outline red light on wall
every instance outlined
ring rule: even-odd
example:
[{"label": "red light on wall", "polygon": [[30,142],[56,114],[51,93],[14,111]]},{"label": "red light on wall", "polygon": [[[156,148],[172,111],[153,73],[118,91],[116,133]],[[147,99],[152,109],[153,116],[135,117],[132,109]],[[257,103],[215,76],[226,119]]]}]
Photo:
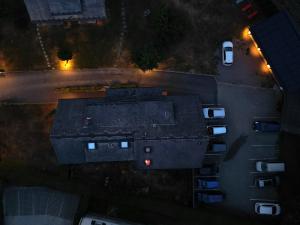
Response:
[{"label": "red light on wall", "polygon": [[147,167],[151,166],[151,160],[150,159],[146,159],[144,162]]}]

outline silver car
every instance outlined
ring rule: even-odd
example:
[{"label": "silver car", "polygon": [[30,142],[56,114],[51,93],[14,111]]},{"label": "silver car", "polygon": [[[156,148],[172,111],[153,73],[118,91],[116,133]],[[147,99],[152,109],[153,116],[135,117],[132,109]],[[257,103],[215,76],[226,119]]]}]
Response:
[{"label": "silver car", "polygon": [[256,203],[255,204],[255,212],[260,215],[279,215],[281,212],[281,208],[279,204],[275,203],[268,203],[262,202],[258,202]]},{"label": "silver car", "polygon": [[204,118],[209,119],[216,118],[221,119],[225,117],[225,109],[223,108],[218,108],[210,107],[206,107],[208,108],[203,108],[203,112]]}]

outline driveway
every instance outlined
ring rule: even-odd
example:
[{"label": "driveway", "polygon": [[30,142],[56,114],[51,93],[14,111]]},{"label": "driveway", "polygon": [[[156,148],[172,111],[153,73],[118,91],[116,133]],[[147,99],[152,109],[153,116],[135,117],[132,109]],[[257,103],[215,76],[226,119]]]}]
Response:
[{"label": "driveway", "polygon": [[246,136],[246,141],[228,160],[221,163],[220,174],[220,179],[222,188],[226,195],[226,199],[223,205],[228,208],[250,215],[254,214],[254,203],[258,201],[278,202],[278,198],[276,190],[271,188],[260,190],[254,186],[254,178],[263,174],[258,174],[255,170],[255,162],[258,160],[276,160],[279,154],[278,147],[278,134],[257,133],[252,130],[251,125],[254,120],[262,119],[271,120],[279,120],[279,114],[276,109],[276,105],[278,97],[278,93],[271,89],[267,89],[242,85],[236,85],[218,82],[218,96],[219,104],[226,108],[226,122],[229,132],[225,138],[226,142],[229,147],[229,154],[232,149],[230,147],[239,137]]},{"label": "driveway", "polygon": [[[240,40],[237,39],[233,40],[234,48],[234,62],[232,66],[226,66],[222,65],[221,59],[218,67],[218,71],[219,75],[217,76],[217,80],[221,82],[226,82],[236,84],[242,84],[254,86],[261,86],[263,79],[267,76],[271,75],[270,71],[266,68],[266,64],[251,40]],[[221,55],[221,50],[219,50],[218,55]],[[247,48],[249,48],[249,54],[247,54]]]}]

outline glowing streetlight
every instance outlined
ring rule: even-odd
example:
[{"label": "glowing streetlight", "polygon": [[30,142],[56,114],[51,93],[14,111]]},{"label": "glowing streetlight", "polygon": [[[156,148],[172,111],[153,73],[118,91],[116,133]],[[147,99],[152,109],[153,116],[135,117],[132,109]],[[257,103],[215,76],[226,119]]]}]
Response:
[{"label": "glowing streetlight", "polygon": [[59,61],[59,67],[61,70],[68,71],[72,69],[73,67],[73,60],[67,60],[63,61]]}]

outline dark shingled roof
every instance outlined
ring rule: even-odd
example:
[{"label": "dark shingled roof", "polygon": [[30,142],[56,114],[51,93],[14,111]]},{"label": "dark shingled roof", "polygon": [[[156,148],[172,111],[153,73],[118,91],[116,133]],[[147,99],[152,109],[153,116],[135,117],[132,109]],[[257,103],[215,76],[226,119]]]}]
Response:
[{"label": "dark shingled roof", "polygon": [[290,17],[286,12],[281,12],[261,22],[250,27],[251,34],[261,49],[263,54],[270,65],[274,74],[280,85],[284,90],[293,92],[300,91],[300,37],[299,32],[296,28],[294,23]]},{"label": "dark shingled roof", "polygon": [[[153,161],[153,165],[152,169],[183,168],[191,168],[200,167],[205,153],[207,141],[206,132],[202,111],[201,102],[199,96],[177,96],[147,95],[143,98],[139,95],[133,98],[132,92],[125,97],[116,98],[117,95],[110,94],[108,97],[101,99],[83,99],[59,100],[57,112],[51,134],[51,141],[60,163],[65,164],[73,164],[91,162],[120,161],[135,161],[138,168],[144,169],[144,160],[150,157]],[[87,142],[95,142],[97,147],[96,150],[89,151],[87,148]],[[120,142],[126,140],[129,145],[127,149],[120,148]],[[150,154],[145,155],[144,148],[151,145],[152,150]],[[143,93],[135,90],[134,93]]]}]

